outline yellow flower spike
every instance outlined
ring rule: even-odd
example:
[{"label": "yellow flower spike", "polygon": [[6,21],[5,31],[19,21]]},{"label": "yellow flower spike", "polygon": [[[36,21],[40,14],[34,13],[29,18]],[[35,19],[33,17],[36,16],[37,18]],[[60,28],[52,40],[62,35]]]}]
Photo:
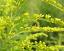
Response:
[{"label": "yellow flower spike", "polygon": [[55,18],[56,21],[61,21],[61,19]]},{"label": "yellow flower spike", "polygon": [[44,17],[44,15],[40,14],[41,17]]},{"label": "yellow flower spike", "polygon": [[50,18],[51,17],[48,13],[48,16],[46,13],[45,18]]},{"label": "yellow flower spike", "polygon": [[53,51],[55,51],[56,47],[51,46],[50,49]]},{"label": "yellow flower spike", "polygon": [[37,32],[35,31],[39,31],[41,29],[38,27],[33,26],[31,30]]},{"label": "yellow flower spike", "polygon": [[26,16],[29,16],[29,13],[27,12],[23,14]]},{"label": "yellow flower spike", "polygon": [[43,49],[45,44],[42,44],[42,41],[40,41],[38,47],[41,49]]},{"label": "yellow flower spike", "polygon": [[41,19],[39,18],[44,17],[44,15],[40,14],[35,14],[33,15],[36,20]]}]

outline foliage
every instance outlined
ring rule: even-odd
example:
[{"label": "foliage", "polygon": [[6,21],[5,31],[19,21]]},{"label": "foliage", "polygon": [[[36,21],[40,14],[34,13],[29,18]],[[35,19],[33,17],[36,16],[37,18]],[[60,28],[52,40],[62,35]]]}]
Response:
[{"label": "foliage", "polygon": [[64,0],[59,1],[61,0],[0,0],[0,51],[64,51],[64,39],[63,41],[64,37],[64,19],[63,15],[64,13],[64,9],[63,4],[64,2],[61,2],[63,3],[60,2]]}]

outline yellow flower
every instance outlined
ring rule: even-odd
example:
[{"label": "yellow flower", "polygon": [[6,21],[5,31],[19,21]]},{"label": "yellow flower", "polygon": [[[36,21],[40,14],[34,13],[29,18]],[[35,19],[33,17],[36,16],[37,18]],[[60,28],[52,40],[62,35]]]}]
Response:
[{"label": "yellow flower", "polygon": [[40,19],[41,18],[45,16],[41,14],[35,14],[33,15],[36,20]]},{"label": "yellow flower", "polygon": [[46,14],[45,18],[47,19],[51,17],[48,13],[48,15]]},{"label": "yellow flower", "polygon": [[34,17],[40,17],[40,15],[38,14],[34,14]]},{"label": "yellow flower", "polygon": [[23,14],[26,16],[28,16],[30,14],[27,12]]},{"label": "yellow flower", "polygon": [[31,30],[35,32],[40,30],[40,28],[38,27],[33,26]]}]

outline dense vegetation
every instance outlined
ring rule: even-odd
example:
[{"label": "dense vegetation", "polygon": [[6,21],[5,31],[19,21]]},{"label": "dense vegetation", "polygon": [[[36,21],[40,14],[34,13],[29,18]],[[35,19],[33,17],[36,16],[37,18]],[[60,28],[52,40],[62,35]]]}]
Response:
[{"label": "dense vegetation", "polygon": [[64,51],[64,0],[0,0],[0,51]]}]

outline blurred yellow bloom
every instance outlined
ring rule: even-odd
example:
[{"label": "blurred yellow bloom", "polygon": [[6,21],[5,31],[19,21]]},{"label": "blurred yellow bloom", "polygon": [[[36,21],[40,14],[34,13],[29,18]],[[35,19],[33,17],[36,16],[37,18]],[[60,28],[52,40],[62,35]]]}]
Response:
[{"label": "blurred yellow bloom", "polygon": [[44,15],[40,14],[34,14],[34,18],[37,20],[41,18],[42,17],[44,17]]},{"label": "blurred yellow bloom", "polygon": [[38,27],[33,26],[31,30],[37,32],[35,31],[39,31],[41,29]]},{"label": "blurred yellow bloom", "polygon": [[27,12],[25,13],[23,14],[27,16],[30,14]]},{"label": "blurred yellow bloom", "polygon": [[38,14],[34,14],[35,17],[40,17],[40,15]]}]

